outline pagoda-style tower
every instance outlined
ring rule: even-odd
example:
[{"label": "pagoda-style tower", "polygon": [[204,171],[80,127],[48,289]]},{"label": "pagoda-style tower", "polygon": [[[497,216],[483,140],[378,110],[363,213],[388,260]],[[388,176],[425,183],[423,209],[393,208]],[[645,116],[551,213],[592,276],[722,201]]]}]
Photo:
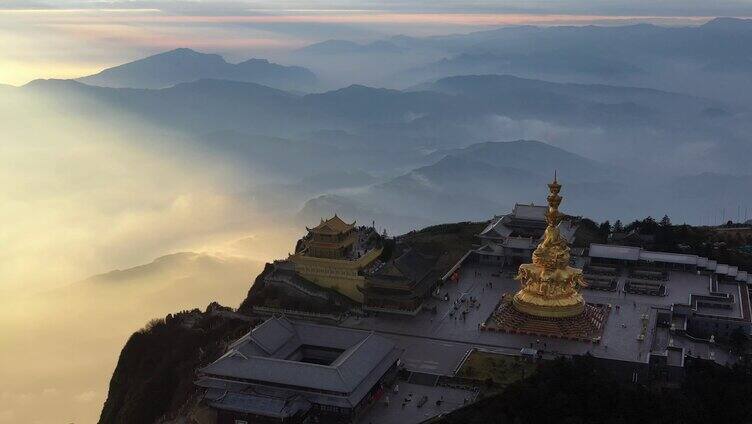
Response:
[{"label": "pagoda-style tower", "polygon": [[570,267],[570,256],[569,247],[565,239],[560,235],[558,227],[562,214],[557,210],[563,198],[559,194],[561,187],[555,176],[553,182],[548,185],[550,193],[547,198],[549,207],[546,215],[547,227],[545,231],[543,240],[534,251],[532,263],[520,265],[516,279],[520,281],[522,286],[521,290],[516,293],[513,299],[513,307],[519,311],[530,315],[542,317],[571,317],[579,315],[583,312],[585,303],[578,289],[585,285],[581,269]]},{"label": "pagoda-style tower", "polygon": [[335,290],[357,302],[363,303],[363,288],[365,284],[365,277],[362,271],[370,266],[380,257],[384,246],[380,243],[364,241],[358,245],[358,240],[361,235],[368,236],[355,227],[355,222],[347,223],[335,214],[331,219],[321,220],[320,224],[313,228],[307,228],[309,234],[297,243],[295,254],[290,255],[288,259],[295,267],[296,273],[301,277],[319,286]]},{"label": "pagoda-style tower", "polygon": [[332,218],[325,220],[322,219],[319,225],[313,228],[306,228],[309,235],[305,242],[306,254],[313,257],[335,259],[347,259],[352,250],[357,237],[355,233],[355,221],[351,224],[346,223],[335,214]]}]

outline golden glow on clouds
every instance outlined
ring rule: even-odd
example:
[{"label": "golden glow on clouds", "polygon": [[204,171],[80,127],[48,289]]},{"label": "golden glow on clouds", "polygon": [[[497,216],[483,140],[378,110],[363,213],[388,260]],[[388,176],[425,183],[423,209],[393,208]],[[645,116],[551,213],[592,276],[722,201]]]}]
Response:
[{"label": "golden glow on clouds", "polygon": [[[144,263],[166,252],[219,245],[220,240],[234,240],[251,231],[250,222],[262,219],[252,201],[224,191],[224,187],[253,182],[253,170],[243,170],[244,179],[228,185],[236,178],[231,168],[209,165],[171,152],[168,156],[152,151],[151,146],[178,136],[165,129],[152,129],[144,122],[127,116],[109,117],[105,123],[79,116],[58,107],[55,98],[46,97],[29,100],[29,89],[12,89],[26,92],[23,98],[12,92],[0,95],[0,120],[3,124],[3,142],[0,146],[0,243],[4,247],[0,253],[0,298],[5,291],[28,287],[38,290],[66,284],[99,272]],[[267,258],[268,251],[260,253],[256,258]],[[41,257],[45,266],[38,266]]]},{"label": "golden glow on clouds", "polygon": [[52,62],[30,61],[8,60],[0,59],[0,83],[12,85],[23,85],[31,79],[42,78],[56,78],[65,79],[74,78],[98,72],[101,68],[101,65],[88,65],[84,63],[74,63],[62,61]]},{"label": "golden glow on clouds", "polygon": [[[253,202],[226,189],[254,181],[251,170],[242,170],[245,180],[237,181],[235,172],[225,163],[212,165],[175,148],[165,152],[153,147],[175,134],[164,128],[151,128],[142,121],[121,114],[116,118],[88,117],[58,106],[56,97],[33,97],[29,88],[5,90],[0,95],[0,121],[2,128],[0,151],[0,339],[0,423],[93,423],[97,420],[118,355],[128,336],[151,319],[179,310],[206,306],[212,299],[237,307],[264,261],[284,255],[294,243],[294,231],[259,213]],[[185,250],[210,253],[152,268],[152,272],[133,272],[115,281],[77,282],[94,274],[146,263],[163,254]]]}]

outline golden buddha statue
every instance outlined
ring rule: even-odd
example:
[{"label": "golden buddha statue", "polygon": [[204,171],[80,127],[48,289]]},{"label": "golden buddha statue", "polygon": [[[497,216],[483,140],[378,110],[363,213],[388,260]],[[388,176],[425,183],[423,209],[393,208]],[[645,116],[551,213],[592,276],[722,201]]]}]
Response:
[{"label": "golden buddha statue", "polygon": [[560,234],[558,225],[561,220],[561,213],[557,210],[563,198],[559,194],[561,186],[557,181],[556,174],[552,183],[548,184],[550,192],[547,198],[549,207],[546,213],[547,226],[543,240],[534,251],[532,263],[522,264],[516,277],[521,283],[521,289],[515,295],[512,302],[515,309],[526,314],[542,317],[562,318],[576,316],[583,312],[585,304],[579,289],[585,285],[581,269],[574,268],[569,266],[570,258],[569,247],[566,241]]}]

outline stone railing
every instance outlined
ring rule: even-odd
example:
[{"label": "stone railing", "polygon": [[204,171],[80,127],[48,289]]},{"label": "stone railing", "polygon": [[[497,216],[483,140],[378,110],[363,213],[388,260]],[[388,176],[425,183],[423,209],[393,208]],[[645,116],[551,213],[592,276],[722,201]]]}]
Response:
[{"label": "stone railing", "polygon": [[292,288],[312,297],[320,298],[324,300],[328,300],[328,295],[320,291],[316,291],[311,289],[307,287],[302,284],[295,281],[291,278],[284,278],[277,276],[272,276],[266,279],[268,283],[284,284]]},{"label": "stone railing", "polygon": [[414,309],[408,309],[388,308],[363,305],[362,309],[370,312],[380,312],[398,314],[406,315],[411,316],[415,316],[422,310],[423,304],[421,304]]},{"label": "stone railing", "polygon": [[336,315],[294,310],[290,309],[258,306],[253,306],[253,312],[263,315],[271,315],[278,314],[302,317],[333,320],[339,322],[342,318],[341,314]]}]

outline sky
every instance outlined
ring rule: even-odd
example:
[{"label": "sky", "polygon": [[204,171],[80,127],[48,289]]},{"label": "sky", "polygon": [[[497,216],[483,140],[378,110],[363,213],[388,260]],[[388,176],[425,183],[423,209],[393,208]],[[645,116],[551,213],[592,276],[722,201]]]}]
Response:
[{"label": "sky", "polygon": [[660,0],[607,0],[591,1],[577,0],[487,1],[411,0],[360,1],[350,0],[316,1],[112,0],[1,0],[0,5],[0,84],[21,85],[36,78],[69,78],[87,75],[111,66],[177,47],[187,47],[202,51],[221,53],[229,60],[236,61],[288,52],[312,43],[337,38],[365,41],[396,34],[425,35],[453,32],[467,32],[505,25],[616,24],[647,22],[668,25],[700,24],[715,16],[752,16],[752,1]]}]

